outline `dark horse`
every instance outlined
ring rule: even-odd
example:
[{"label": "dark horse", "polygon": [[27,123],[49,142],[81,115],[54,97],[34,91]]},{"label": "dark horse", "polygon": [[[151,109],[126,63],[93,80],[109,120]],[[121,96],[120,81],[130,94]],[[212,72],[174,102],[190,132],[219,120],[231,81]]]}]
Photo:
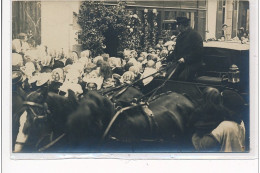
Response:
[{"label": "dark horse", "polygon": [[66,124],[68,116],[77,108],[77,101],[75,96],[73,92],[69,90],[69,96],[67,97],[61,96],[55,93],[48,92],[48,88],[42,88],[32,92],[28,94],[23,105],[21,114],[16,116],[13,120],[13,129],[18,129],[18,132],[15,131],[13,139],[13,143],[14,147],[14,152],[36,152],[50,148],[50,144],[54,145],[59,139],[59,142],[62,137],[64,141],[66,138],[64,134],[66,131]]},{"label": "dark horse", "polygon": [[[164,93],[156,96],[147,104],[141,102],[129,104],[118,111],[115,110],[115,105],[107,96],[103,96],[95,92],[90,91],[79,100],[75,96],[71,90],[68,97],[61,96],[54,93],[49,93],[47,89],[43,88],[29,94],[26,98],[24,104],[23,112],[19,118],[19,131],[17,135],[14,152],[100,152],[100,150],[111,152],[111,151],[118,152],[137,152],[140,147],[139,152],[172,152],[193,151],[186,148],[190,143],[190,137],[187,133],[189,129],[189,121],[194,110],[195,104],[188,98],[185,95],[173,92]],[[132,93],[136,93],[140,98],[141,94],[132,88],[122,93],[117,99],[125,98],[119,101],[125,102],[129,99],[127,95],[132,99],[136,96]],[[166,144],[167,149],[158,148]]]},{"label": "dark horse", "polygon": [[[89,92],[81,101],[77,110],[70,115],[68,119],[68,125],[70,141],[79,151],[96,151],[94,150],[89,150],[90,147],[103,145],[104,147],[112,141],[117,141],[131,144],[139,144],[145,141],[159,141],[159,143],[167,141],[177,144],[183,144],[186,127],[189,117],[194,109],[194,104],[186,97],[184,95],[172,92],[163,94],[153,99],[147,107],[145,104],[140,105],[138,104],[130,106],[120,113],[112,125],[110,123],[115,114],[114,105],[109,99],[95,92]],[[111,125],[111,129],[107,129],[109,124]],[[103,137],[105,131],[109,132]]]},{"label": "dark horse", "polygon": [[[61,96],[55,93],[49,92],[47,87],[46,87],[34,91],[27,95],[24,102],[19,114],[16,114],[13,118],[13,140],[14,152],[40,152],[65,151],[70,149],[70,140],[68,134],[67,121],[68,123],[68,116],[76,110],[79,104],[80,99],[76,98],[75,94],[70,90],[69,91],[68,97]],[[143,96],[138,90],[131,87],[122,93],[115,96],[114,99],[117,101],[118,105],[124,105],[135,97]]]}]

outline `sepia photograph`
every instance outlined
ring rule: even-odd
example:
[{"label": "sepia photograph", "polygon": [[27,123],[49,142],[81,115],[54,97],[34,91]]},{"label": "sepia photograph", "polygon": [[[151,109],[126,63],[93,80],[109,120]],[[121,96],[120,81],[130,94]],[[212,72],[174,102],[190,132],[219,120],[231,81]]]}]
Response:
[{"label": "sepia photograph", "polygon": [[54,1],[11,1],[11,85],[12,89],[11,98],[12,105],[10,142],[11,154],[24,153],[135,153],[237,153],[242,154],[252,152],[252,132],[252,118],[258,116],[257,112],[251,111],[250,60],[250,0],[173,0],[161,1],[157,0],[71,1]]}]

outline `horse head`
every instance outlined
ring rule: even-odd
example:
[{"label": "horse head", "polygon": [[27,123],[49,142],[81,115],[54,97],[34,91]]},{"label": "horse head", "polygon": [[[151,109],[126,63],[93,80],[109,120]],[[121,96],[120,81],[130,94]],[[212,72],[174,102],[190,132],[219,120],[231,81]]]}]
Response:
[{"label": "horse head", "polygon": [[25,106],[24,110],[25,110],[20,117],[19,123],[20,123],[19,131],[16,139],[15,152],[19,152],[23,149],[23,145],[28,143],[29,140],[31,143],[35,143],[36,138],[37,138],[42,135],[44,130],[45,132],[46,122],[47,118],[48,120],[49,110],[46,101],[48,90],[47,88],[43,88],[32,92],[31,93],[27,95],[23,104]]},{"label": "horse head", "polygon": [[63,116],[69,114],[75,110],[76,110],[79,103],[78,104],[78,100],[75,94],[72,90],[68,90],[68,97],[62,96],[52,92],[49,92],[47,98],[46,97],[46,102],[48,106],[50,111],[53,115],[54,117],[52,118],[57,118],[61,116],[66,117],[68,116]]},{"label": "horse head", "polygon": [[[27,112],[29,112],[28,121],[27,120],[27,125],[30,126],[29,124],[33,123],[33,125],[37,125],[35,124],[42,122],[47,119],[48,116],[50,112],[49,113],[47,102],[46,104],[46,100],[48,93],[48,88],[44,87],[44,88],[31,92],[26,98],[23,104],[27,107]],[[26,131],[27,126],[26,125],[24,131]]]},{"label": "horse head", "polygon": [[42,88],[28,94],[24,103],[26,107],[24,112],[20,118],[20,126],[16,141],[17,144],[15,148],[15,152],[21,152],[24,147],[24,144],[31,144],[30,152],[34,146],[34,149],[38,149],[47,142],[52,142],[53,138],[55,138],[62,133],[66,132],[66,124],[69,113],[70,114],[77,109],[78,102],[75,95],[72,91],[69,91],[69,97],[61,96],[55,93],[48,92],[48,88]]},{"label": "horse head", "polygon": [[82,98],[79,104],[78,109],[69,116],[67,121],[69,137],[71,142],[73,145],[82,144],[86,143],[91,142],[95,143],[98,139],[99,140],[104,131],[108,124],[114,114],[114,106],[112,102],[107,98],[102,96],[96,92],[92,91],[90,91]]}]

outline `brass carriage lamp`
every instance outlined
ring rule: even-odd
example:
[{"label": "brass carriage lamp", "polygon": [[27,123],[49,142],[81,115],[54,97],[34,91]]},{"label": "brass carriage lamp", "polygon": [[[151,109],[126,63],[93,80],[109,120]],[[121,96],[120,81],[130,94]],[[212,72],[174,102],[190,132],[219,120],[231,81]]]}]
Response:
[{"label": "brass carriage lamp", "polygon": [[233,64],[229,69],[228,76],[228,82],[232,83],[236,83],[240,82],[239,73],[240,75],[239,67],[238,69],[237,65]]}]

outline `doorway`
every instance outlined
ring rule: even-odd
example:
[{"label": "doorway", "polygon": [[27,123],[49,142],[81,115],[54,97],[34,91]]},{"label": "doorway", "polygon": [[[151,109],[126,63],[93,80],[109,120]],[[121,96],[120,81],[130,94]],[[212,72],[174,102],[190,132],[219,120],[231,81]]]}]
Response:
[{"label": "doorway", "polygon": [[106,47],[104,51],[110,55],[110,57],[117,56],[117,50],[119,46],[119,40],[117,31],[112,27],[111,26],[105,31],[104,36],[105,38],[104,43],[106,46]]}]

